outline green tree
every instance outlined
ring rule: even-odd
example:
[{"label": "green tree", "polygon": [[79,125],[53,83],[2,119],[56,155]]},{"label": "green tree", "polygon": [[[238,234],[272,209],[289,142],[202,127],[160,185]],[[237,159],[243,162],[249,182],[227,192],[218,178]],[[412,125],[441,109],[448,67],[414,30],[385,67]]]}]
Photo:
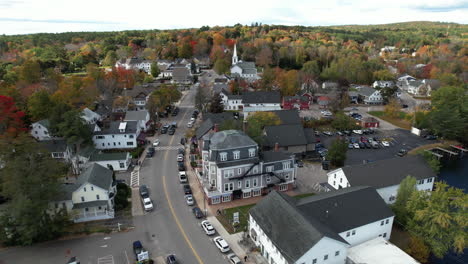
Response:
[{"label": "green tree", "polygon": [[172,104],[177,101],[181,99],[181,94],[179,90],[178,90],[176,86],[167,86],[163,84],[159,89],[154,91],[150,96],[148,103],[148,109],[153,120],[157,120],[157,114],[165,111],[165,107]]},{"label": "green tree", "polygon": [[343,140],[337,139],[332,142],[332,143],[326,156],[327,160],[329,160],[332,165],[336,167],[343,166],[346,158],[346,153],[348,148],[348,144]]},{"label": "green tree", "polygon": [[384,112],[387,117],[394,118],[398,118],[401,111],[401,106],[397,101],[396,99],[391,99],[387,105],[385,105],[384,110]]},{"label": "green tree", "polygon": [[151,75],[155,78],[157,78],[159,76],[160,72],[159,66],[158,66],[157,62],[153,62],[151,65]]},{"label": "green tree", "polygon": [[256,142],[260,145],[263,145],[263,138],[262,133],[265,126],[272,126],[281,124],[281,120],[277,115],[272,112],[256,112],[251,114],[247,118],[247,124],[248,122],[247,130],[247,134]]},{"label": "green tree", "polygon": [[220,113],[224,111],[224,106],[222,100],[222,99],[219,93],[216,93],[211,99],[209,106],[209,110],[208,111],[212,113]]},{"label": "green tree", "polygon": [[219,131],[230,130],[241,130],[242,128],[242,120],[236,120],[230,119],[232,120],[224,120],[220,125],[219,123],[218,129]]},{"label": "green tree", "polygon": [[38,242],[55,238],[63,233],[68,221],[67,213],[62,211],[55,214],[49,214],[50,205],[60,193],[61,189],[59,180],[66,172],[62,163],[53,160],[49,154],[44,155],[47,151],[43,149],[33,140],[28,135],[24,135],[12,140],[0,139],[0,155],[4,161],[4,166],[1,170],[1,176],[2,195],[10,199],[2,213],[0,220],[0,240],[3,244],[10,245],[28,245]]},{"label": "green tree", "polygon": [[428,263],[429,256],[430,254],[430,250],[429,248],[424,241],[424,240],[419,237],[415,236],[411,236],[410,238],[410,242],[408,246],[407,253],[422,263]]},{"label": "green tree", "polygon": [[41,70],[40,65],[37,61],[31,60],[27,60],[29,61],[24,62],[21,68],[20,75],[20,79],[25,81],[28,83],[36,83],[40,81],[41,75]]},{"label": "green tree", "polygon": [[435,156],[430,153],[426,151],[422,153],[426,161],[431,168],[434,172],[435,174],[439,174],[441,168],[441,164],[440,160],[435,157]]},{"label": "green tree", "polygon": [[395,76],[387,69],[382,69],[384,70],[380,70],[373,72],[373,77],[374,81],[390,81],[395,79]]},{"label": "green tree", "polygon": [[229,69],[229,63],[227,63],[225,59],[221,58],[218,58],[215,62],[214,67],[213,67],[216,73],[219,74],[227,73]]},{"label": "green tree", "polygon": [[397,92],[398,88],[398,87],[394,86],[396,87],[386,87],[382,88],[380,87],[376,87],[376,90],[380,91],[381,96],[382,96],[384,104],[390,103],[389,102],[389,101],[395,98],[395,93]]},{"label": "green tree", "polygon": [[51,113],[49,117],[50,129],[49,133],[52,135],[56,135],[58,132],[59,128],[59,124],[63,122],[64,120],[64,113],[65,113],[71,110],[71,108],[69,105],[62,102],[58,101],[53,107],[51,110]]},{"label": "green tree", "polygon": [[108,66],[113,67],[118,59],[117,56],[116,52],[113,50],[109,50],[107,53],[105,58],[104,59],[102,64],[105,66]]},{"label": "green tree", "polygon": [[342,112],[337,112],[334,119],[332,122],[332,127],[340,131],[348,130],[352,130],[353,129],[357,126],[351,117],[350,117],[346,115]]},{"label": "green tree", "polygon": [[54,107],[54,102],[52,101],[50,96],[46,90],[40,90],[28,98],[28,111],[34,121],[38,121],[39,120],[48,118],[51,114],[52,110]]},{"label": "green tree", "polygon": [[407,204],[407,209],[410,215],[407,227],[410,231],[424,240],[436,257],[442,258],[448,252],[452,250],[460,254],[466,248],[466,244],[468,240],[467,224],[468,206],[468,195],[461,190],[454,187],[449,187],[445,182],[436,182],[434,192],[419,191],[412,194]]},{"label": "green tree", "polygon": [[317,78],[320,74],[320,68],[317,61],[315,60],[311,60],[313,61],[308,61],[305,63],[304,64],[301,71],[313,78]]},{"label": "green tree", "polygon": [[192,46],[190,42],[189,41],[185,41],[185,42],[178,46],[178,57],[181,58],[191,58],[192,56],[193,51],[192,50]]},{"label": "green tree", "polygon": [[409,175],[404,179],[402,180],[399,186],[395,203],[392,208],[395,213],[396,219],[399,225],[405,226],[407,223],[409,212],[408,214],[407,207],[407,203],[413,193],[417,191],[416,186],[416,178]]}]

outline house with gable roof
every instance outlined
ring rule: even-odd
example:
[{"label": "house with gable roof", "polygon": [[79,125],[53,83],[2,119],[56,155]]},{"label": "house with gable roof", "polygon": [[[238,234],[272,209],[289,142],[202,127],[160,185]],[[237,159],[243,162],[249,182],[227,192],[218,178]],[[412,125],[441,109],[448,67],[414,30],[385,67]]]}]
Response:
[{"label": "house with gable roof", "polygon": [[141,127],[139,126],[137,121],[128,121],[124,122],[114,121],[109,123],[108,127],[104,127],[99,131],[95,131],[92,138],[96,149],[132,149],[137,147],[137,140],[141,133]]},{"label": "house with gable roof", "polygon": [[123,59],[116,62],[115,67],[121,67],[127,69],[127,70],[132,69],[145,71],[147,74],[151,73],[151,67],[152,61],[141,58],[135,57],[131,57],[133,58]]},{"label": "house with gable roof", "polygon": [[366,104],[382,104],[383,102],[383,98],[381,95],[380,91],[377,90],[369,86],[358,86],[357,88],[360,99]]},{"label": "house with gable roof", "polygon": [[65,209],[75,223],[82,222],[114,218],[114,200],[117,190],[112,178],[112,171],[98,164],[93,164],[80,174],[74,184],[64,184],[61,191],[55,199],[55,201],[49,204],[49,212],[54,213]]},{"label": "house with gable roof", "polygon": [[150,128],[151,124],[150,115],[148,111],[146,110],[141,110],[137,111],[126,111],[124,121],[134,121],[138,122],[139,127],[142,131],[146,131]]},{"label": "house with gable roof", "polygon": [[31,132],[32,137],[39,141],[48,140],[52,139],[53,137],[50,133],[49,128],[50,130],[50,124],[48,119],[45,119],[35,122],[31,125],[31,129],[30,134]]},{"label": "house with gable roof", "polygon": [[261,78],[258,75],[256,67],[254,62],[246,62],[238,60],[236,44],[235,43],[234,48],[232,60],[232,65],[230,70],[232,78],[233,77],[239,77],[249,81],[255,81]]},{"label": "house with gable roof", "polygon": [[90,156],[89,161],[90,164],[95,163],[107,168],[111,169],[113,171],[127,171],[130,165],[132,157],[131,156],[129,152],[102,153],[95,152]]},{"label": "house with gable roof", "polygon": [[102,119],[101,115],[93,111],[88,108],[84,108],[82,111],[82,115],[81,116],[84,121],[88,124],[95,124]]},{"label": "house with gable roof", "polygon": [[309,197],[298,199],[273,190],[268,196],[255,205],[249,212],[249,235],[254,244],[259,248],[262,255],[268,263],[287,264],[300,264],[304,263],[313,264],[323,263],[342,264],[347,263],[348,248],[376,238],[381,237],[386,240],[390,238],[394,217],[393,213],[374,189],[370,187],[353,187],[332,192],[322,193]]}]

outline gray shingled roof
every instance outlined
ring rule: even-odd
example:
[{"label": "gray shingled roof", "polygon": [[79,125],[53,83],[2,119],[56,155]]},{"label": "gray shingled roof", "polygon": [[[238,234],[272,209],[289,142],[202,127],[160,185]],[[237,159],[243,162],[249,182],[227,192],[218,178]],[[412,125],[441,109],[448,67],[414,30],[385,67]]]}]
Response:
[{"label": "gray shingled roof", "polygon": [[269,111],[273,113],[274,113],[278,116],[281,121],[282,126],[283,125],[302,124],[301,117],[300,119],[299,114],[297,110],[293,109],[294,110],[283,110]]},{"label": "gray shingled roof", "polygon": [[196,135],[197,139],[200,139],[214,127],[214,123],[219,125],[223,122],[227,120],[234,120],[234,116],[232,112],[212,113],[210,113],[206,112],[208,113],[203,113],[203,117],[204,121],[201,124],[197,129],[196,131]]},{"label": "gray shingled roof", "polygon": [[172,77],[174,80],[178,80],[183,81],[188,79],[190,75],[190,70],[185,67],[175,67],[173,71]]},{"label": "gray shingled roof", "polygon": [[146,110],[142,110],[140,111],[127,111],[125,117],[124,121],[137,121],[141,120],[146,121],[146,118],[148,114],[148,111]]},{"label": "gray shingled roof", "polygon": [[249,104],[268,103],[275,103],[280,104],[281,102],[281,96],[279,91],[257,91],[253,92],[247,92],[242,94],[242,99],[244,104]]},{"label": "gray shingled roof", "polygon": [[260,153],[260,156],[261,158],[265,163],[278,161],[287,160],[291,159],[294,154],[289,152],[279,151],[264,151]]},{"label": "gray shingled roof", "polygon": [[215,150],[220,150],[234,148],[238,148],[250,146],[257,146],[257,143],[251,139],[251,138],[241,131],[233,130],[227,130],[214,133],[210,139],[210,149]]},{"label": "gray shingled roof", "polygon": [[128,155],[128,152],[116,152],[114,153],[95,153],[90,157],[89,161],[93,162],[94,161],[109,161],[122,160],[126,160]]},{"label": "gray shingled roof", "polygon": [[255,63],[253,62],[249,62],[241,61],[234,65],[235,66],[239,66],[243,71],[243,72],[248,70],[250,71],[254,70],[256,71]]},{"label": "gray shingled roof", "polygon": [[307,219],[295,206],[296,201],[295,199],[277,191],[272,191],[268,196],[260,201],[256,206],[251,209],[249,213],[267,236],[289,263],[294,263],[324,237],[329,237],[343,243],[348,244],[340,236],[321,223],[312,219]]},{"label": "gray shingled roof", "polygon": [[289,146],[294,146],[305,145],[307,144],[307,140],[304,133],[304,129],[301,125],[295,124],[297,125],[289,125],[267,126],[264,128],[265,134],[265,146],[275,147],[275,143],[278,143],[280,147]]},{"label": "gray shingled roof", "polygon": [[75,190],[76,190],[77,186],[74,184],[62,184],[60,187],[60,189],[56,196],[54,197],[54,201],[58,201],[56,202],[63,201],[72,200],[72,195]]},{"label": "gray shingled roof", "polygon": [[66,140],[64,139],[55,139],[53,140],[48,140],[39,142],[39,144],[52,153],[55,152],[64,152],[66,151],[68,146]]},{"label": "gray shingled roof", "polygon": [[393,216],[394,214],[374,188],[366,186],[359,186],[340,189],[341,190],[327,192],[301,199],[296,204],[297,207],[307,219],[314,219],[331,228],[334,232],[339,233]]},{"label": "gray shingled roof", "polygon": [[418,179],[423,179],[432,177],[436,177],[436,175],[427,163],[422,156],[418,156],[409,155],[404,157],[399,157],[377,161],[370,163],[351,166],[346,166],[342,168],[351,186],[371,186],[378,189],[384,187],[391,186],[399,184],[406,176],[410,175]]},{"label": "gray shingled roof", "polygon": [[311,128],[304,128],[304,134],[306,138],[307,143],[310,144],[317,143],[317,139],[315,135],[314,130]]},{"label": "gray shingled roof", "polygon": [[112,171],[98,164],[94,163],[81,174],[78,178],[76,183],[77,187],[78,187],[86,183],[90,183],[101,188],[105,190],[108,190],[111,185],[113,180],[112,177]]},{"label": "gray shingled roof", "polygon": [[120,121],[113,121],[112,123],[111,121],[108,128],[104,128],[100,131],[98,131],[93,133],[97,135],[110,134],[125,134],[136,133],[137,129],[137,121],[126,121],[127,124],[124,132],[120,132],[119,127],[120,123],[123,123]]},{"label": "gray shingled roof", "polygon": [[376,90],[374,88],[367,86],[360,86],[360,88],[358,88],[358,94],[362,96],[368,97],[373,94]]}]

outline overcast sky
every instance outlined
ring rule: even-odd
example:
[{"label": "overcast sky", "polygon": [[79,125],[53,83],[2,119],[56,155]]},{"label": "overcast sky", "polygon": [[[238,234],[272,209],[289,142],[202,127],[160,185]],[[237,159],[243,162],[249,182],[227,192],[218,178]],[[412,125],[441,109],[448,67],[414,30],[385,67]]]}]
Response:
[{"label": "overcast sky", "polygon": [[433,21],[454,22],[466,24],[468,20],[468,0],[389,0],[385,1],[377,0],[234,0],[230,1],[186,0],[128,0],[124,1],[116,0],[0,0],[0,34],[20,34],[44,32],[89,31],[111,31],[135,29],[167,29],[199,27],[204,25],[215,26],[229,26],[238,23],[249,25],[253,22],[260,22],[264,24],[274,24],[316,26],[359,24],[379,24],[410,21]]}]

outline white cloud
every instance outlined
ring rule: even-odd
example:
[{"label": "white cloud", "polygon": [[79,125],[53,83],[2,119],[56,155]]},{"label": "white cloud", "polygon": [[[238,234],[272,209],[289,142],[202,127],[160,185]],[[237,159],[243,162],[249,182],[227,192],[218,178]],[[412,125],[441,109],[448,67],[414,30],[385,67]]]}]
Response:
[{"label": "white cloud", "polygon": [[205,25],[233,25],[237,23],[246,24],[253,22],[261,22],[269,24],[313,25],[376,24],[422,20],[467,23],[468,19],[468,0],[394,0],[390,1],[362,0],[291,0],[287,1],[275,0],[239,0],[235,1],[183,0],[166,1],[158,0],[121,1],[97,0],[66,1],[60,0],[45,0],[41,1],[33,0],[0,0],[0,34],[18,34],[44,32],[91,31],[141,29],[164,29],[198,27]]}]

